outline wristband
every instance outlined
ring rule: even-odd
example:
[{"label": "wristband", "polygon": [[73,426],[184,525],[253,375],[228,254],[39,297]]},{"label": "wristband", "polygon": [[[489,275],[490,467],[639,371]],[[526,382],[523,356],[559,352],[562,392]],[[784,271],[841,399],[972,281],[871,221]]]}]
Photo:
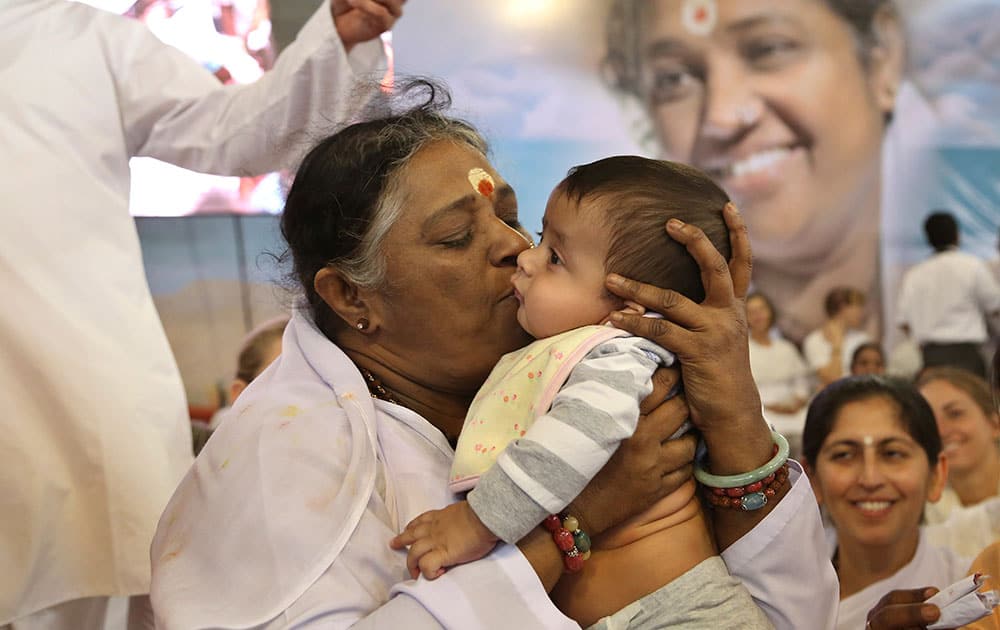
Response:
[{"label": "wristband", "polygon": [[694,463],[694,476],[703,485],[714,488],[739,488],[763,480],[787,463],[789,452],[789,445],[786,439],[779,433],[772,430],[771,435],[775,445],[775,453],[771,460],[755,470],[746,473],[724,476],[712,474],[705,470],[700,461]]},{"label": "wristband", "polygon": [[786,462],[776,471],[764,479],[742,487],[734,488],[706,488],[705,496],[709,504],[716,507],[739,509],[746,511],[753,511],[761,508],[783,488],[788,480],[788,466]]},{"label": "wristband", "polygon": [[552,514],[543,521],[543,525],[552,535],[553,540],[563,555],[563,561],[566,572],[573,573],[580,571],[583,567],[584,563],[590,556],[591,542],[589,537],[584,531],[580,529],[578,519],[569,515],[560,516]]}]

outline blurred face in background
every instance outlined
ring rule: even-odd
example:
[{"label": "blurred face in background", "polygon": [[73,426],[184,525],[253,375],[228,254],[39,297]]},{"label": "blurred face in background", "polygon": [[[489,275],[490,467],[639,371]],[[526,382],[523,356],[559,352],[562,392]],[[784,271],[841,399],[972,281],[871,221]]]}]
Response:
[{"label": "blurred face in background", "polygon": [[741,207],[753,235],[755,255],[770,262],[818,259],[833,246],[830,234],[841,234],[871,210],[867,200],[877,197],[880,174],[880,150],[887,112],[893,107],[899,61],[876,46],[867,63],[862,60],[858,39],[851,25],[820,0],[722,0],[706,3],[715,7],[712,28],[703,28],[683,0],[653,0],[638,3],[639,96],[651,114],[657,136],[668,158],[693,164],[713,175]]},{"label": "blurred face in background", "polygon": [[749,297],[747,301],[747,319],[749,328],[752,334],[759,336],[766,335],[773,324],[774,319],[774,315],[766,299],[758,295],[754,295]]},{"label": "blurred face in background", "polygon": [[855,376],[866,375],[881,375],[885,374],[885,369],[883,353],[878,348],[871,346],[864,346],[857,350],[851,365],[851,375]]},{"label": "blurred face in background", "polygon": [[1000,436],[1000,419],[994,410],[985,410],[964,390],[943,379],[937,379],[921,385],[920,391],[933,410],[942,441],[943,452],[953,473],[963,475],[975,472],[978,466],[996,456],[997,441]]}]

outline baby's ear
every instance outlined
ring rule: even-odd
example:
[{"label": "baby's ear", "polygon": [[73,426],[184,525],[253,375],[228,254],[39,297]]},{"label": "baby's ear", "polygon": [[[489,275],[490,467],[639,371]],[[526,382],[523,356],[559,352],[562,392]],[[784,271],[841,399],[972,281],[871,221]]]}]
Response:
[{"label": "baby's ear", "polygon": [[646,311],[646,308],[640,304],[629,300],[626,300],[623,307],[620,311],[627,314],[644,315]]}]

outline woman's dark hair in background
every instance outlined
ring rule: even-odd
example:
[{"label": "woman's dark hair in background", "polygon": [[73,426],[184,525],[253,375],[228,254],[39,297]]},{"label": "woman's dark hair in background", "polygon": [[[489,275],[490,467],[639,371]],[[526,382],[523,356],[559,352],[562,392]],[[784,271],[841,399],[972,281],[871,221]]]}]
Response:
[{"label": "woman's dark hair in background", "polygon": [[[290,277],[302,290],[316,326],[329,338],[342,324],[314,289],[314,277],[321,268],[332,266],[357,286],[369,288],[385,286],[385,257],[381,247],[384,238],[398,217],[405,202],[399,185],[400,175],[411,158],[422,148],[436,141],[445,140],[466,145],[486,155],[489,146],[471,124],[443,115],[452,103],[448,91],[440,84],[421,78],[397,84],[394,95],[375,104],[382,116],[350,125],[319,142],[304,158],[297,171],[287,199],[281,221],[281,232],[288,247],[278,262],[293,261]],[[402,107],[401,113],[383,114]]]},{"label": "woman's dark hair in background", "polygon": [[857,289],[852,287],[843,286],[833,288],[827,293],[824,303],[824,309],[827,316],[831,318],[835,316],[845,307],[854,304],[864,304],[865,300],[865,293]]},{"label": "woman's dark hair in background", "polygon": [[557,188],[578,205],[585,200],[598,204],[611,235],[605,270],[649,284],[672,289],[697,302],[703,301],[705,294],[698,265],[683,246],[669,237],[665,230],[666,222],[673,217],[701,228],[725,259],[731,255],[728,229],[722,213],[729,196],[704,173],[697,169],[680,163],[634,156],[615,156],[572,168]]},{"label": "woman's dark hair in background", "polygon": [[809,407],[802,440],[804,459],[814,468],[823,443],[832,430],[842,408],[849,403],[876,398],[881,398],[891,401],[896,408],[898,420],[906,431],[924,450],[931,466],[936,464],[942,447],[941,440],[931,407],[914,386],[905,380],[868,375],[844,378],[830,384],[814,398]]},{"label": "woman's dark hair in background", "polygon": [[244,340],[238,355],[237,366],[235,377],[248,384],[254,380],[267,366],[263,363],[267,357],[267,351],[275,342],[280,341],[289,320],[288,316],[281,316],[266,322],[250,332]]},{"label": "woman's dark hair in background", "polygon": [[886,359],[885,352],[881,345],[877,342],[866,342],[857,347],[852,354],[850,365],[852,370],[853,370],[859,359],[864,352],[873,351],[878,353],[884,365]]}]

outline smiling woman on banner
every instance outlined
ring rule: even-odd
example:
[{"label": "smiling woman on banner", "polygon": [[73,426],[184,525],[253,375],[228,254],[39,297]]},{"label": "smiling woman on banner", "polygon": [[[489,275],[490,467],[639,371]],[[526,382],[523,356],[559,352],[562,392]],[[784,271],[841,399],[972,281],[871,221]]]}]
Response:
[{"label": "smiling woman on banner", "polygon": [[743,210],[752,233],[755,257],[754,284],[775,301],[782,331],[797,342],[823,322],[823,300],[828,291],[848,278],[869,297],[872,332],[881,325],[880,212],[883,205],[881,148],[897,99],[918,98],[901,80],[905,56],[903,30],[891,0],[739,0],[615,0],[608,21],[606,71],[612,86],[635,99],[651,124],[649,136],[667,158],[690,163],[712,174]]}]

